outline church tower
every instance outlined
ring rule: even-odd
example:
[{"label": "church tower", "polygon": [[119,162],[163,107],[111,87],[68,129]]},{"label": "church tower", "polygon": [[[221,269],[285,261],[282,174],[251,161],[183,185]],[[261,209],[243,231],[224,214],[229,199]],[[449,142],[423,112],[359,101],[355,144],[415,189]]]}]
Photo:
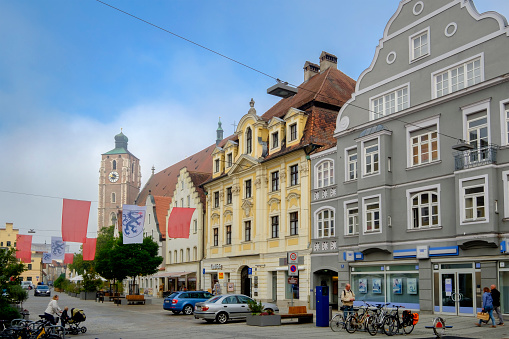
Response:
[{"label": "church tower", "polygon": [[98,214],[98,231],[103,227],[113,225],[118,217],[118,212],[124,204],[133,204],[139,193],[141,185],[141,176],[139,159],[129,152],[127,147],[128,143],[128,138],[122,133],[115,135],[115,148],[109,152],[103,153],[99,173],[99,191]]}]

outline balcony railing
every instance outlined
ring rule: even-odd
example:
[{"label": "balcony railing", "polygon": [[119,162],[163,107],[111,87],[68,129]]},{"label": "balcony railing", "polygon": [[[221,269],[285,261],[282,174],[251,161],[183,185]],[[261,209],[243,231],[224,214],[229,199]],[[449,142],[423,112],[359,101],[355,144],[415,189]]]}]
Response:
[{"label": "balcony railing", "polygon": [[490,145],[482,148],[464,151],[458,152],[453,153],[455,160],[455,170],[460,170],[482,166],[490,164],[496,163],[496,159],[497,153],[499,146],[495,144]]}]

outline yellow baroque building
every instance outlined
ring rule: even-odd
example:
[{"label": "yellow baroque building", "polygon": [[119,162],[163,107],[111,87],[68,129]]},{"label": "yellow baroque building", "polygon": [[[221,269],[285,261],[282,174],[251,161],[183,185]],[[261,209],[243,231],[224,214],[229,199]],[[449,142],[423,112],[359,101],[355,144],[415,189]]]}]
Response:
[{"label": "yellow baroque building", "polygon": [[[306,61],[305,68],[305,81],[294,95],[281,100],[261,116],[257,115],[252,99],[248,113],[241,118],[234,136],[221,147],[216,147],[213,153],[213,177],[202,185],[207,193],[205,245],[205,257],[203,261],[203,289],[212,289],[218,281],[222,293],[241,293],[262,301],[275,301],[281,306],[286,306],[293,301],[295,305],[308,305],[310,292],[315,286],[310,286],[311,194],[311,183],[309,155],[319,149],[334,147],[333,132],[337,115],[342,103],[349,99],[356,83],[337,69],[337,57],[327,53],[322,53],[319,66]],[[298,283],[293,285],[288,284],[288,270],[287,255],[289,251],[298,253]]]}]

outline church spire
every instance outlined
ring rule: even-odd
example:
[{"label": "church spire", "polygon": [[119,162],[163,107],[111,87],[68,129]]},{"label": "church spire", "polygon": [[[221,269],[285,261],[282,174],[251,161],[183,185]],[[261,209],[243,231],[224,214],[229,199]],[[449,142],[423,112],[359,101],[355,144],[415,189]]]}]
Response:
[{"label": "church spire", "polygon": [[219,145],[219,144],[223,138],[223,130],[221,126],[222,124],[219,117],[218,127],[216,131],[217,137],[216,142],[216,146]]}]

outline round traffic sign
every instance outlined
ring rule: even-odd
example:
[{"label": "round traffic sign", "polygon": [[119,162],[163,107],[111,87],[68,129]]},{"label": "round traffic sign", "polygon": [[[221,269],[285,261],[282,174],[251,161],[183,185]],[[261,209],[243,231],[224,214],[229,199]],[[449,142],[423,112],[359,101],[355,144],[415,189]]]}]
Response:
[{"label": "round traffic sign", "polygon": [[295,265],[290,265],[290,270],[293,274],[294,273],[297,271],[297,266]]},{"label": "round traffic sign", "polygon": [[297,253],[293,252],[291,253],[290,254],[290,259],[293,261],[297,260]]}]

